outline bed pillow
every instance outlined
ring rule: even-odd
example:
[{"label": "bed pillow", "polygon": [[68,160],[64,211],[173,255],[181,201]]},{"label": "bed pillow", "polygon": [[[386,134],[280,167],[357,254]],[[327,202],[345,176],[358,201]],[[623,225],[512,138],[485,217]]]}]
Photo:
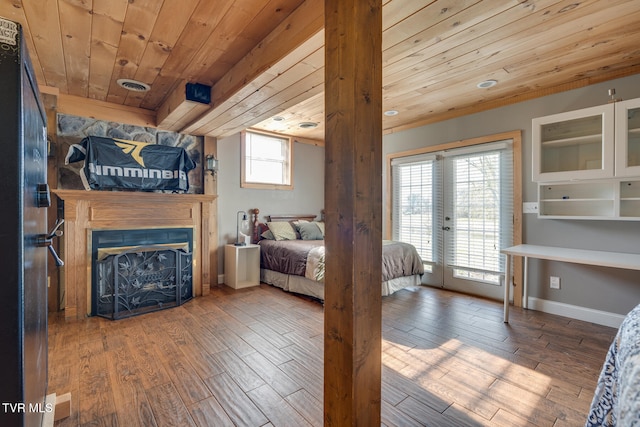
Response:
[{"label": "bed pillow", "polygon": [[281,222],[268,222],[267,224],[275,239],[276,240],[296,240],[296,233],[292,225],[288,222],[283,221]]},{"label": "bed pillow", "polygon": [[262,239],[271,240],[275,240],[275,238],[272,232],[268,229],[267,230],[260,234],[260,236]]},{"label": "bed pillow", "polygon": [[325,231],[325,223],[323,222],[318,222],[314,221],[314,222],[320,230],[322,235],[323,240],[324,239]]},{"label": "bed pillow", "polygon": [[321,230],[316,223],[312,222],[302,222],[298,224],[298,229],[302,240],[323,240],[323,235]]},{"label": "bed pillow", "polygon": [[257,235],[258,235],[260,239],[269,239],[273,240],[274,239],[273,235],[269,232],[269,229],[266,223],[265,223],[260,222],[256,224],[257,231]]}]

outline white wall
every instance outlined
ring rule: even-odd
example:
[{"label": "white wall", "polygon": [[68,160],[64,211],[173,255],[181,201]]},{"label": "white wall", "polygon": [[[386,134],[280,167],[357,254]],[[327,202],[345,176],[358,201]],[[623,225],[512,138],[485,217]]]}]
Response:
[{"label": "white wall", "polygon": [[[531,120],[536,117],[598,105],[606,104],[609,98],[607,89],[615,87],[618,98],[629,99],[640,97],[640,74],[496,109],[388,135],[383,140],[384,155],[416,148],[520,129],[523,133],[523,201],[537,201],[536,185],[531,181]],[[529,280],[530,286],[529,295],[539,299],[588,308],[612,313],[625,314],[640,302],[640,274],[634,271],[592,267],[561,263],[531,260]],[[527,243],[587,249],[640,253],[640,223],[624,221],[599,221],[538,219],[535,214],[524,214],[523,241]],[[561,290],[551,290],[548,285],[549,275],[561,276]]]},{"label": "white wall", "polygon": [[240,133],[218,141],[217,154],[220,166],[217,176],[218,194],[219,265],[221,275],[224,269],[223,250],[224,245],[236,241],[236,216],[238,211],[248,211],[255,208],[260,209],[260,220],[264,222],[264,215],[275,214],[317,214],[319,219],[324,205],[324,148],[308,144],[294,143],[294,153],[293,190],[269,190],[240,188]]}]

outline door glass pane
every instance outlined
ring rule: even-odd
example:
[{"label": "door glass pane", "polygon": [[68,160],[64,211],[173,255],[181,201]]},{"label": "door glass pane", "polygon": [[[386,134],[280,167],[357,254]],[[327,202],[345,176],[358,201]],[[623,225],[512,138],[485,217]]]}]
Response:
[{"label": "door glass pane", "polygon": [[541,173],[602,169],[603,165],[602,153],[603,147],[603,120],[601,115],[582,118],[547,124],[541,126]]},{"label": "door glass pane", "polygon": [[409,243],[415,246],[425,265],[426,271],[431,272],[431,263],[435,262],[433,233],[434,221],[434,213],[432,201],[432,197],[434,182],[434,170],[433,161],[422,161],[424,162],[408,163],[394,166],[394,232],[393,239]]},{"label": "door glass pane", "polygon": [[499,284],[500,260],[500,211],[501,201],[500,178],[500,153],[482,153],[453,159],[453,192],[454,202],[452,263],[454,267],[454,277]]},{"label": "door glass pane", "polygon": [[628,131],[627,164],[628,167],[636,166],[640,166],[640,108],[628,109]]}]

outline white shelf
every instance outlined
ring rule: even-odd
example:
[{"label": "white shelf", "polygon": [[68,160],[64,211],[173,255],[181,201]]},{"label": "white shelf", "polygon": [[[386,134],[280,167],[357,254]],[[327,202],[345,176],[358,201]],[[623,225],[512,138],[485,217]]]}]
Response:
[{"label": "white shelf", "polygon": [[588,181],[575,181],[555,183],[539,183],[539,218],[550,219],[618,220],[640,220],[640,180],[626,180],[610,179],[612,180]]},{"label": "white shelf", "polygon": [[553,140],[544,140],[540,143],[544,146],[554,146],[558,147],[569,146],[576,146],[590,144],[602,144],[602,134],[593,134],[595,135],[579,136],[559,139]]}]

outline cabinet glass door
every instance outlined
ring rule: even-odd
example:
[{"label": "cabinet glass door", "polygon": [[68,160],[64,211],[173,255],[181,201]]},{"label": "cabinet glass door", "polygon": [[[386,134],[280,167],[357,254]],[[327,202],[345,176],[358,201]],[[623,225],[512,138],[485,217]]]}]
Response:
[{"label": "cabinet glass door", "polygon": [[542,182],[584,178],[582,179],[609,177],[613,176],[613,105],[606,105],[534,119],[532,123],[533,127],[533,180]]},{"label": "cabinet glass door", "polygon": [[621,176],[640,176],[640,98],[631,100],[618,102],[616,105],[616,175]]}]

